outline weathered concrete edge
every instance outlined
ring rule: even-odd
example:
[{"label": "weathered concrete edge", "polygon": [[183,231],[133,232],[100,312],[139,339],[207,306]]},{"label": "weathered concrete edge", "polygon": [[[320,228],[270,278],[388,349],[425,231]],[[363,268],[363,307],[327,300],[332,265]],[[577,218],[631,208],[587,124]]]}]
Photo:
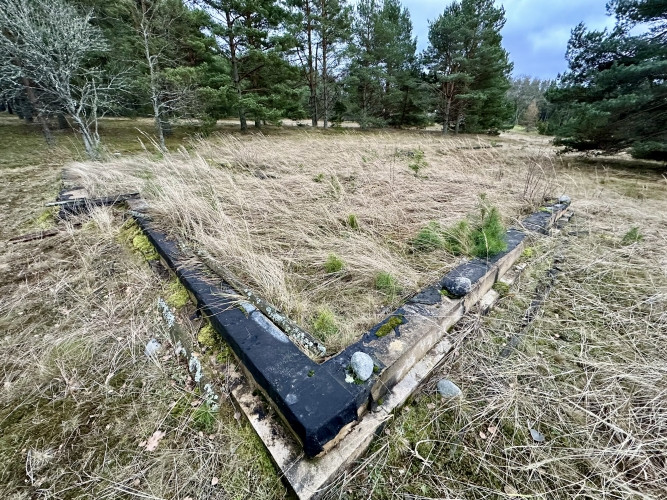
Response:
[{"label": "weathered concrete edge", "polygon": [[[271,322],[256,310],[245,318],[236,309],[235,314],[216,305],[215,286],[207,282],[198,271],[179,268],[179,250],[161,234],[152,230],[145,220],[137,218],[139,224],[163,258],[195,296],[199,307],[204,309],[216,330],[223,336],[242,363],[245,370],[265,393],[302,443],[307,454],[313,457],[331,449],[343,435],[347,433],[351,424],[368,409],[370,388],[375,402],[400,379],[492,285],[516,259],[521,249],[524,235],[519,233],[511,249],[493,259],[471,263],[481,268],[470,294],[458,300],[441,299],[451,307],[448,311],[438,311],[440,304],[431,307],[410,303],[399,310],[408,315],[412,336],[397,349],[391,349],[392,337],[378,338],[372,329],[362,340],[364,349],[380,361],[381,372],[368,382],[359,386],[344,383],[349,356],[360,344],[350,346],[337,356],[320,365],[315,365],[289,342],[275,342],[276,337],[283,335]],[[549,228],[557,214],[535,213],[543,229]],[[277,354],[283,369],[276,369],[276,362],[268,359],[267,354]]]},{"label": "weathered concrete edge", "polygon": [[256,308],[243,311],[232,301],[221,296],[222,287],[228,287],[221,279],[212,280],[201,271],[182,261],[182,255],[175,242],[159,231],[153,229],[148,221],[138,216],[136,221],[162,258],[194,297],[199,308],[230,347],[248,374],[273,404],[277,412],[284,418],[289,428],[301,442],[306,453],[312,458],[326,450],[325,446],[336,438],[342,429],[359,418],[358,408],[366,406],[370,389],[369,384],[349,384],[345,382],[346,366],[343,359],[334,358],[327,363],[317,364],[307,356],[279,329]]},{"label": "weathered concrete edge", "polygon": [[[444,359],[454,346],[448,338],[442,338],[422,356],[384,396],[381,403],[372,411],[365,413],[353,427],[345,429],[334,447],[327,454],[312,460],[305,456],[295,441],[278,437],[275,430],[275,419],[265,414],[256,410],[266,403],[253,394],[251,385],[238,371],[230,375],[234,381],[232,396],[264,443],[272,458],[300,500],[315,500],[326,492],[326,485],[367,450],[373,439],[397,409],[401,408],[420,385]],[[523,240],[510,253],[514,252],[511,262],[500,266],[504,270],[496,280],[509,285],[513,284],[527,266],[513,266],[523,248]],[[499,300],[501,294],[489,288],[476,303],[470,305],[466,312],[474,307],[483,314],[488,313]],[[454,307],[447,323],[456,324],[464,314],[464,307]],[[546,227],[539,228],[539,233],[549,228],[566,212],[562,210],[550,217]],[[459,298],[457,302],[462,305],[463,300]]]},{"label": "weathered concrete edge", "polygon": [[299,499],[304,500],[316,499],[325,491],[324,487],[352,462],[361,456],[370,445],[373,439],[386,422],[393,417],[393,412],[405,404],[408,399],[454,347],[448,339],[441,339],[421,360],[416,363],[385,397],[375,410],[367,413],[357,422],[329,453],[315,459],[308,459],[294,440],[276,437],[275,427],[279,424],[276,418],[266,415],[266,410],[257,411],[267,404],[253,393],[252,385],[238,370],[230,374],[233,382],[232,396],[264,443],[272,458]]}]

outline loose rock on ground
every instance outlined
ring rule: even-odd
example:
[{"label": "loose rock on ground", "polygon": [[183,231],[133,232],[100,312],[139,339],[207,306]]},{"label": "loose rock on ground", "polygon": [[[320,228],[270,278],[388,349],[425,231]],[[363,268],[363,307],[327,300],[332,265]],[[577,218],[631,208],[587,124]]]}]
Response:
[{"label": "loose rock on ground", "polygon": [[440,379],[437,384],[437,389],[440,395],[447,398],[458,397],[462,392],[460,388],[455,384],[451,381],[447,379]]}]

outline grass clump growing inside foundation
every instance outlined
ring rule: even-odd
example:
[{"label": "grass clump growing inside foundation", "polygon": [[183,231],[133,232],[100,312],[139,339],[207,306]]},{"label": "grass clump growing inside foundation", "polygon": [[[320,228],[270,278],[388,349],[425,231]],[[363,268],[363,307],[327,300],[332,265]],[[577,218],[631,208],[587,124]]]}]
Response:
[{"label": "grass clump growing inside foundation", "polygon": [[635,226],[630,229],[623,237],[621,241],[622,246],[626,246],[640,241],[643,239],[643,235],[640,233],[639,228]]},{"label": "grass clump growing inside foundation", "polygon": [[394,276],[387,272],[381,272],[377,274],[375,281],[375,288],[381,292],[391,297],[398,295],[401,291],[400,285],[398,281]]},{"label": "grass clump growing inside foundation", "polygon": [[446,244],[443,230],[438,222],[432,221],[426,226],[422,228],[412,242],[413,248],[417,251],[422,251],[426,252],[438,249],[445,248]]},{"label": "grass clump growing inside foundation", "polygon": [[471,229],[468,220],[464,220],[459,222],[447,231],[446,231],[444,239],[444,245],[445,249],[454,255],[470,255],[472,246],[471,237]]},{"label": "grass clump growing inside foundation", "polygon": [[326,272],[330,274],[339,272],[344,269],[346,263],[335,254],[331,253],[328,257],[325,263],[324,267]]},{"label": "grass clump growing inside foundation", "polygon": [[337,334],[339,330],[334,312],[327,308],[322,308],[313,322],[313,329],[316,334],[324,338]]}]

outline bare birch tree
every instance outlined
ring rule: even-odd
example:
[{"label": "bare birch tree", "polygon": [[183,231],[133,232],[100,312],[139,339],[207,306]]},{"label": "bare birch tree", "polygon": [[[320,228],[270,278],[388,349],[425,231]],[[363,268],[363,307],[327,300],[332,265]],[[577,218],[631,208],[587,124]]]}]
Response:
[{"label": "bare birch tree", "polygon": [[136,5],[137,26],[148,71],[149,80],[148,85],[156,132],[160,148],[166,152],[165,133],[165,126],[170,115],[181,114],[186,111],[192,112],[196,106],[195,97],[196,91],[194,83],[188,78],[177,78],[183,76],[182,72],[177,76],[173,70],[169,79],[164,71],[169,64],[173,65],[174,61],[168,61],[167,52],[169,41],[166,35],[172,24],[178,21],[179,12],[167,10],[164,0],[139,0]]},{"label": "bare birch tree", "polygon": [[91,14],[83,15],[62,0],[0,0],[0,89],[6,96],[20,92],[28,93],[38,114],[42,118],[50,114],[65,112],[81,136],[86,153],[92,158],[99,158],[99,146],[98,119],[113,103],[113,98],[122,85],[119,77],[109,77],[97,68],[89,66],[93,55],[107,50],[106,43],[99,29],[90,24]]}]

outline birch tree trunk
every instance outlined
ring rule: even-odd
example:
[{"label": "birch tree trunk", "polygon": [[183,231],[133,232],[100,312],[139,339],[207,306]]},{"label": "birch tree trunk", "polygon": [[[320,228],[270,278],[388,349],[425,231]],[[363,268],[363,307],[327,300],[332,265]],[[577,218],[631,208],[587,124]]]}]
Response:
[{"label": "birch tree trunk", "polygon": [[157,62],[156,57],[150,53],[149,27],[147,21],[147,10],[144,2],[142,0],[142,12],[141,29],[145,55],[149,71],[149,75],[151,98],[156,132],[158,139],[160,148],[164,153],[167,150],[164,137],[161,113],[159,83],[157,77]]}]

